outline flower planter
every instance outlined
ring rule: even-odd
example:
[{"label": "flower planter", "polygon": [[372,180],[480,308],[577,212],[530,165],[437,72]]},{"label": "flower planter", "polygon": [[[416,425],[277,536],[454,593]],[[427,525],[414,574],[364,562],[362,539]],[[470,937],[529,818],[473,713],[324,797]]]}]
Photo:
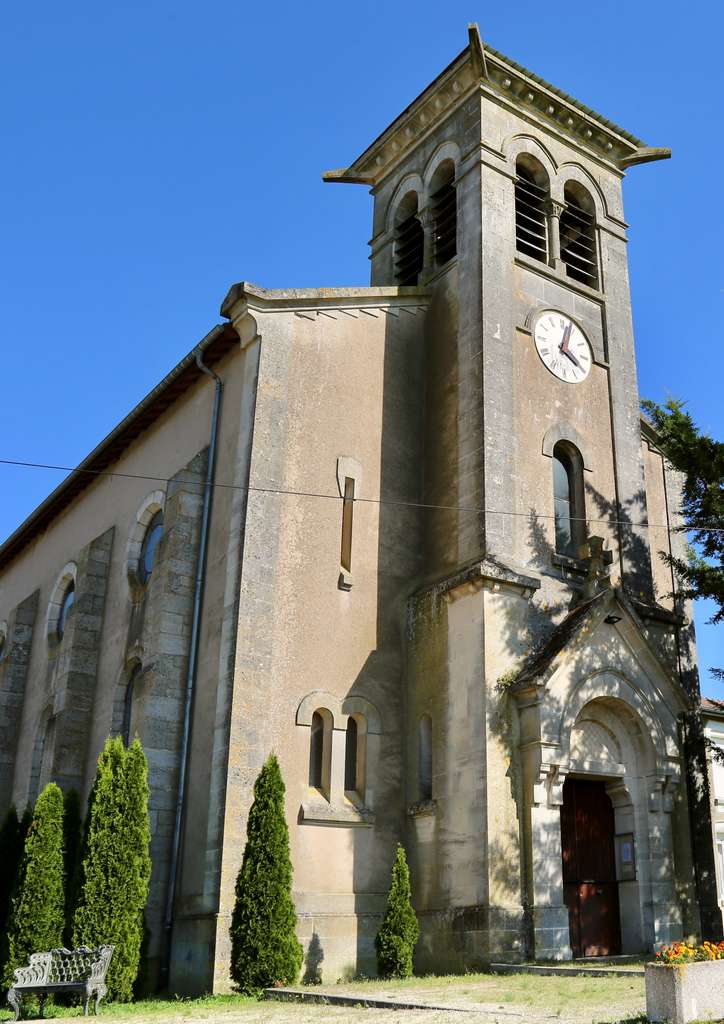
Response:
[{"label": "flower planter", "polygon": [[721,1020],[724,1016],[724,960],[669,965],[652,963],[645,965],[646,1009],[650,1022],[668,1022],[672,1024],[687,1024],[692,1021]]}]

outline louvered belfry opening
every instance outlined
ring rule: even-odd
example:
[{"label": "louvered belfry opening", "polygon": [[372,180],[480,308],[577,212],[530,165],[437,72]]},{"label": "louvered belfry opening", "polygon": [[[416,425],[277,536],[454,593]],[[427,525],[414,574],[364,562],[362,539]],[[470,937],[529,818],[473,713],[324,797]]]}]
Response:
[{"label": "louvered belfry opening", "polygon": [[450,161],[445,161],[438,169],[431,183],[430,203],[432,208],[434,231],[434,253],[435,265],[439,267],[445,264],[457,254],[457,203],[454,183],[455,165]]},{"label": "louvered belfry opening", "polygon": [[518,161],[516,167],[515,194],[516,250],[534,259],[544,262],[548,261],[547,205],[549,196],[549,186],[548,179],[542,167],[532,158],[521,157]]},{"label": "louvered belfry opening", "polygon": [[593,288],[598,287],[598,269],[596,251],[595,219],[593,202],[582,187],[570,183],[565,186],[564,194],[565,206],[560,219],[560,239],[561,257],[566,267],[567,276]]},{"label": "louvered belfry opening", "polygon": [[410,192],[402,201],[398,210],[395,231],[395,255],[394,262],[395,278],[398,285],[417,285],[420,274],[423,268],[424,252],[424,230],[417,217],[418,207],[417,193]]}]

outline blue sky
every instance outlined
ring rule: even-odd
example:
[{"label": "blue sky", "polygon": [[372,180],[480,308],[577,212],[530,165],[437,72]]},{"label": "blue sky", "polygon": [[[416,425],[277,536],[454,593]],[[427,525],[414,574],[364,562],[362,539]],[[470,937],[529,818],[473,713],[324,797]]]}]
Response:
[{"label": "blue sky", "polygon": [[[1,457],[65,465],[76,464],[215,322],[228,285],[245,277],[268,287],[367,284],[371,199],[362,187],[322,185],[320,173],[353,159],[466,44],[466,24],[477,20],[484,40],[654,145],[671,146],[673,160],[632,169],[625,183],[626,216],[630,224],[630,267],[641,394],[653,398],[684,397],[701,427],[724,439],[722,314],[724,310],[721,99],[724,83],[720,49],[724,12],[716,1],[679,4],[652,2],[482,4],[461,2],[256,4],[154,0],[104,5],[81,0],[67,6],[41,0],[33,5],[6,5],[0,42],[0,104],[4,157],[0,167],[0,291],[3,391],[0,421]],[[61,478],[55,472],[0,467],[0,536],[8,535]],[[724,627],[706,628],[703,608],[698,616],[701,667],[724,664]]]}]

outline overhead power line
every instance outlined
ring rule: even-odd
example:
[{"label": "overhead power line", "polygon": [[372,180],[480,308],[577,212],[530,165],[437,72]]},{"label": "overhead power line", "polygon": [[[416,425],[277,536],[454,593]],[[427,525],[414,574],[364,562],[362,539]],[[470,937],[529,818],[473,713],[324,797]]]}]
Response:
[{"label": "overhead power line", "polygon": [[[433,511],[454,511],[481,515],[487,514],[532,519],[555,520],[555,515],[542,513],[535,510],[525,511],[508,510],[483,507],[426,503],[399,499],[355,497],[353,502],[384,506],[393,506]],[[128,473],[63,466],[0,458],[0,465],[22,468],[41,469],[62,472],[87,474],[91,476],[136,480],[168,484],[172,478],[159,475]],[[342,501],[342,495],[328,493],[251,485],[243,485],[214,481],[213,488],[295,497]],[[670,525],[645,522],[633,522],[627,519],[580,517],[571,516],[571,520],[613,526],[619,526],[638,529],[671,529]],[[687,524],[686,528],[691,531],[704,530],[717,533],[724,532],[724,527],[699,526]]]}]

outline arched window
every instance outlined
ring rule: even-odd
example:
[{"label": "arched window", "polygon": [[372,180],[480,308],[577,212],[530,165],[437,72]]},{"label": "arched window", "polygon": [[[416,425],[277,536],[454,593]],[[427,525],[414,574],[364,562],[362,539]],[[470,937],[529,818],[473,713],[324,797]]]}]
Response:
[{"label": "arched window", "polygon": [[345,748],[345,768],[344,789],[348,796],[356,797],[361,801],[365,800],[366,778],[367,724],[365,717],[359,713],[348,717]]},{"label": "arched window", "polygon": [[548,203],[550,190],[548,176],[539,161],[523,153],[516,162],[515,196],[516,250],[534,259],[544,262],[548,262]]},{"label": "arched window", "polygon": [[153,516],[148,525],[142,542],[138,568],[138,578],[142,584],[146,584],[153,571],[158,548],[163,532],[163,512],[159,509]]},{"label": "arched window", "polygon": [[586,532],[583,477],[583,463],[580,453],[570,442],[560,441],[554,446],[552,455],[555,529],[555,545],[557,553],[571,557],[578,557],[581,545],[585,542]]},{"label": "arched window", "polygon": [[60,606],[57,623],[57,637],[58,641],[62,640],[66,628],[68,617],[75,601],[75,585],[72,579],[68,584],[64,592]]},{"label": "arched window", "polygon": [[420,801],[428,801],[432,799],[433,789],[432,780],[433,776],[432,769],[432,721],[430,715],[426,714],[421,717],[419,724],[418,749],[418,793]]},{"label": "arched window", "polygon": [[402,200],[396,212],[395,227],[395,253],[394,260],[395,278],[398,285],[417,285],[420,274],[423,268],[424,254],[424,233],[423,228],[417,216],[418,210],[418,197],[416,192],[408,192]]},{"label": "arched window", "polygon": [[566,275],[593,288],[598,288],[598,265],[596,248],[595,209],[592,198],[586,190],[576,182],[569,182],[565,185],[564,194],[565,206],[560,218],[560,241],[561,257],[566,267]]},{"label": "arched window", "polygon": [[457,202],[454,182],[455,172],[454,162],[445,159],[438,167],[430,183],[430,202],[433,218],[434,244],[434,258],[436,267],[441,267],[456,255],[457,249]]},{"label": "arched window", "polygon": [[131,735],[133,711],[133,706],[135,691],[141,672],[141,665],[137,662],[131,670],[126,688],[125,695],[123,712],[122,733],[123,741],[127,747],[131,741]]},{"label": "arched window", "polygon": [[319,708],[313,713],[311,723],[309,769],[309,786],[318,790],[329,799],[330,790],[331,766],[332,716],[327,709]]},{"label": "arched window", "polygon": [[357,787],[357,765],[358,743],[358,729],[357,722],[354,717],[349,716],[346,734],[345,757],[345,778],[344,787],[345,791],[356,791]]}]

